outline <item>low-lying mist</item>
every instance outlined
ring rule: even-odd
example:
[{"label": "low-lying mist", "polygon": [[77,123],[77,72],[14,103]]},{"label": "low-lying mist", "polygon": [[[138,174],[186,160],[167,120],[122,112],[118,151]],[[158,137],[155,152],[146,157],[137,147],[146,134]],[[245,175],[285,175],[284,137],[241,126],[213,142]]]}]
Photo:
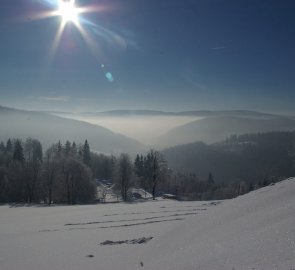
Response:
[{"label": "low-lying mist", "polygon": [[172,129],[179,126],[189,123],[193,121],[202,119],[202,117],[190,116],[157,116],[159,115],[151,116],[142,116],[137,115],[125,116],[86,116],[78,114],[61,115],[65,117],[78,120],[102,126],[111,130],[114,132],[123,134],[129,137],[137,140],[144,144],[149,145],[155,144],[156,139],[161,136],[165,134]]}]

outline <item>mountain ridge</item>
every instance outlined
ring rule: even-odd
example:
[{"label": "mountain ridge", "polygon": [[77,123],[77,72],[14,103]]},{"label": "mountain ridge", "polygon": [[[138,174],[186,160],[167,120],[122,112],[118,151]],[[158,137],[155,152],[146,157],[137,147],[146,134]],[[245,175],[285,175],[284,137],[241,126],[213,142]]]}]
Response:
[{"label": "mountain ridge", "polygon": [[6,140],[9,138],[16,138],[25,139],[28,137],[32,137],[38,139],[47,147],[56,142],[69,140],[81,143],[87,139],[89,141],[91,148],[95,151],[106,153],[135,152],[144,147],[143,145],[137,141],[126,136],[112,131],[104,127],[77,120],[65,118],[58,116],[42,112],[21,110],[2,106],[0,106],[0,125],[2,130],[0,134],[0,140]]},{"label": "mountain ridge", "polygon": [[169,116],[205,116],[226,115],[230,115],[265,116],[273,116],[273,114],[255,111],[247,110],[203,110],[179,111],[175,112],[158,110],[146,110],[140,109],[136,110],[130,109],[132,110],[122,109],[123,110],[117,109],[119,110],[110,110],[98,112],[81,112],[76,114],[87,115],[91,115],[124,116],[137,116],[135,115],[141,116],[146,115],[150,116],[154,115]]},{"label": "mountain ridge", "polygon": [[249,133],[280,131],[290,131],[295,130],[295,121],[292,117],[274,116],[258,118],[233,116],[222,116],[214,117],[212,116],[184,124],[169,131],[156,139],[156,144],[166,147],[195,142],[196,141],[202,141],[206,143],[212,143],[224,140],[228,137],[235,134],[237,135]]}]

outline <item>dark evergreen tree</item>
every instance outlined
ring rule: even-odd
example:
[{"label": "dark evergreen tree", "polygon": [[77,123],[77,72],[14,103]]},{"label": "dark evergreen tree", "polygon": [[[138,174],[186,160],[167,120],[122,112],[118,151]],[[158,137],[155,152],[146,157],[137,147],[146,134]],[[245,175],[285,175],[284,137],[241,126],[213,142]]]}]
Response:
[{"label": "dark evergreen tree", "polygon": [[9,153],[11,153],[13,149],[13,145],[10,138],[7,140],[6,147],[6,151]]},{"label": "dark evergreen tree", "polygon": [[90,153],[90,148],[87,140],[86,139],[83,147],[83,160],[84,164],[88,165],[89,167],[91,158]]},{"label": "dark evergreen tree", "polygon": [[62,149],[62,145],[60,141],[59,141],[57,145],[57,152],[58,156],[61,156],[63,148]]},{"label": "dark evergreen tree", "polygon": [[13,160],[16,160],[20,162],[21,163],[23,163],[25,159],[24,157],[23,148],[20,140],[17,139],[15,142],[13,156]]},{"label": "dark evergreen tree", "polygon": [[68,156],[71,154],[71,143],[67,140],[65,144],[65,155]]},{"label": "dark evergreen tree", "polygon": [[81,160],[83,160],[83,148],[82,144],[79,144],[78,149],[78,158]]},{"label": "dark evergreen tree", "polygon": [[1,141],[0,146],[0,150],[3,154],[6,150],[6,148],[3,142]]},{"label": "dark evergreen tree", "polygon": [[72,156],[76,157],[77,155],[77,150],[78,152],[77,147],[77,146],[75,142],[73,142],[71,148],[71,152]]},{"label": "dark evergreen tree", "polygon": [[210,186],[214,185],[214,180],[213,176],[211,172],[209,172],[208,179],[208,185]]},{"label": "dark evergreen tree", "polygon": [[24,164],[18,160],[13,160],[9,161],[8,168],[8,177],[9,181],[8,186],[8,191],[9,201],[12,202],[25,202],[26,200],[24,193]]},{"label": "dark evergreen tree", "polygon": [[134,162],[135,172],[137,177],[143,177],[144,175],[144,165],[143,156],[138,154],[137,155]]},{"label": "dark evergreen tree", "polygon": [[5,203],[9,201],[8,193],[9,191],[9,185],[8,172],[6,168],[1,166],[0,169],[0,203]]}]

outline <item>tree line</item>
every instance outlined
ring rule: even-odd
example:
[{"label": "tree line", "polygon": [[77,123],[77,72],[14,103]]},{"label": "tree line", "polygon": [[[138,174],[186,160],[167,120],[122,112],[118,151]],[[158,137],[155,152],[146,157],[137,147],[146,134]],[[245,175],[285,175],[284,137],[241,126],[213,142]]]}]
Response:
[{"label": "tree line", "polygon": [[54,144],[43,153],[42,145],[37,139],[28,138],[24,143],[19,139],[8,139],[7,143],[0,142],[0,202],[7,202],[38,203],[43,202],[49,204],[53,202],[73,204],[78,203],[86,203],[92,201],[95,196],[96,192],[95,186],[92,179],[92,173],[88,166],[90,159],[90,151],[88,142],[86,140],[84,145],[77,145],[68,141],[63,146],[60,142]]},{"label": "tree line", "polygon": [[125,153],[117,156],[100,154],[91,152],[88,141],[78,145],[74,142],[66,141],[63,145],[60,141],[43,151],[42,145],[38,140],[29,138],[24,141],[17,139],[8,139],[6,143],[0,141],[0,203],[58,203],[73,204],[94,202],[97,198],[97,186],[96,179],[107,179],[113,182],[112,190],[124,201],[132,200],[131,188],[136,187],[152,194],[153,199],[164,194],[170,194],[175,198],[182,200],[200,200],[227,199],[240,195],[290,176],[295,174],[295,132],[278,132],[274,133],[251,134],[232,136],[225,141],[217,144],[207,145],[200,143],[192,144],[171,149],[161,152],[151,149],[146,153],[137,154],[134,159]]},{"label": "tree line", "polygon": [[138,158],[134,163],[128,154],[123,153],[117,157],[91,152],[89,144],[87,140],[82,144],[78,145],[74,142],[66,141],[65,145],[60,142],[53,145],[43,152],[42,144],[36,139],[28,138],[25,142],[18,139],[8,139],[6,143],[0,142],[0,203],[7,203],[11,202],[22,203],[65,203],[69,204],[86,203],[92,202],[96,200],[97,192],[95,179],[110,179],[115,183],[114,190],[119,193],[122,200],[126,201],[130,199],[129,191],[131,187],[136,186],[144,188],[152,193],[154,199],[159,193],[160,182],[165,178],[164,173],[167,172],[167,167],[162,156],[158,151],[150,150],[146,157],[141,156],[143,163],[138,164]]},{"label": "tree line", "polygon": [[[295,132],[267,132],[263,133],[236,135],[229,136],[225,141],[209,145],[199,142],[174,147],[163,151],[163,153],[169,164],[175,171],[181,172],[187,175],[186,180],[193,183],[190,185],[184,185],[184,189],[187,186],[195,186],[193,198],[201,198],[205,199],[210,198],[215,199],[230,198],[264,186],[295,175]],[[204,180],[208,178],[208,171],[214,176],[214,185],[206,191],[202,191],[204,187]],[[182,182],[181,177],[178,177],[178,183]]]}]

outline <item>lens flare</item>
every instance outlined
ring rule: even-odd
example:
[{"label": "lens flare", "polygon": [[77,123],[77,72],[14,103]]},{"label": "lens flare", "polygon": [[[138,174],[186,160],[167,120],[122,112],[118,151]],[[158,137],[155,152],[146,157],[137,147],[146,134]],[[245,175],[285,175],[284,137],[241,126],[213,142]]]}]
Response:
[{"label": "lens flare", "polygon": [[113,73],[107,72],[105,75],[105,76],[109,82],[114,82],[114,78],[112,74]]},{"label": "lens flare", "polygon": [[[127,43],[123,37],[99,24],[91,22],[91,21],[85,18],[85,14],[92,13],[99,13],[107,11],[113,8],[110,4],[99,4],[84,6],[78,6],[76,0],[38,0],[45,6],[50,8],[50,10],[42,11],[35,13],[26,14],[16,20],[20,22],[28,22],[38,20],[42,20],[55,17],[60,19],[60,24],[58,28],[48,55],[48,61],[50,65],[53,61],[58,49],[67,25],[72,24],[77,30],[97,61],[101,62],[106,60],[103,54],[102,45],[104,42],[108,47],[117,48],[120,50],[126,49]],[[105,77],[109,82],[113,82],[115,77],[110,73],[105,73]]]}]

